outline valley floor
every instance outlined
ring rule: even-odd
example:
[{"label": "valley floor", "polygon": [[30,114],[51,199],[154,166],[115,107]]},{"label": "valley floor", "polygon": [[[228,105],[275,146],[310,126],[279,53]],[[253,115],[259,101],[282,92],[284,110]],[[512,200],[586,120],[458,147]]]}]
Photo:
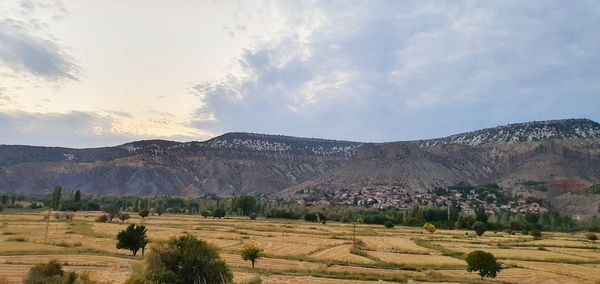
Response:
[{"label": "valley floor", "polygon": [[[486,232],[483,237],[476,237],[472,231],[440,230],[431,235],[418,228],[398,227],[387,229],[382,226],[356,225],[356,238],[361,240],[361,249],[352,249],[353,226],[349,224],[329,223],[325,225],[297,221],[238,218],[216,219],[185,215],[150,216],[144,220],[136,216],[122,224],[93,222],[100,212],[77,212],[72,222],[51,220],[46,234],[45,212],[15,212],[0,212],[0,283],[19,283],[32,265],[56,259],[64,264],[65,269],[88,273],[92,279],[108,283],[123,283],[142,260],[141,256],[131,257],[129,251],[115,249],[115,235],[129,223],[146,224],[151,241],[165,240],[172,236],[188,233],[203,239],[219,248],[221,255],[233,271],[235,283],[246,283],[260,278],[263,283],[384,283],[388,282],[523,283],[600,283],[600,245],[586,240],[585,234],[545,233],[541,241],[526,235]],[[464,254],[474,250],[490,251],[506,266],[496,279],[481,281],[477,273],[467,273]],[[250,263],[242,260],[239,253],[244,243],[254,243],[265,249],[266,256],[258,261],[256,268],[252,269]]]}]

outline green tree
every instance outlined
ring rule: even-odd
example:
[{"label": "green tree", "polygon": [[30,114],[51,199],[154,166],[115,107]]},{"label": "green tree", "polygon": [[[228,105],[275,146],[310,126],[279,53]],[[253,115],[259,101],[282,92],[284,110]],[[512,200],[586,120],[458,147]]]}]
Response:
[{"label": "green tree", "polygon": [[476,250],[468,254],[465,260],[466,260],[468,266],[466,271],[470,272],[477,271],[482,279],[484,279],[484,277],[495,278],[499,272],[503,269],[502,263],[497,262],[495,256],[490,253],[478,250]]},{"label": "green tree", "polygon": [[390,228],[394,228],[395,226],[395,225],[392,221],[388,220],[384,222],[384,226],[389,229]]},{"label": "green tree", "polygon": [[57,186],[55,187],[54,187],[51,200],[51,204],[50,204],[53,210],[58,210],[60,209],[62,194],[62,187],[58,186]]},{"label": "green tree", "polygon": [[74,201],[75,203],[79,203],[81,200],[81,194],[80,190],[76,190],[74,194]]},{"label": "green tree", "polygon": [[586,236],[586,238],[594,243],[598,238],[596,234],[594,233],[588,233]]},{"label": "green tree", "polygon": [[482,236],[485,233],[487,226],[486,224],[480,221],[476,221],[472,226],[472,229],[475,231],[478,236]]},{"label": "green tree", "polygon": [[541,231],[540,231],[536,229],[535,229],[533,230],[532,230],[530,234],[531,234],[532,237],[533,235],[534,240],[538,240],[542,239],[542,235]]},{"label": "green tree", "polygon": [[221,207],[217,208],[216,208],[213,213],[213,217],[219,218],[219,219],[223,217],[225,217],[226,213],[225,209]]},{"label": "green tree", "polygon": [[257,261],[262,255],[263,249],[255,245],[251,244],[245,244],[241,251],[241,256],[244,261],[251,261],[252,265],[252,268],[254,268]]},{"label": "green tree", "polygon": [[203,210],[201,213],[201,216],[204,216],[202,217],[207,218],[209,216],[211,216],[211,212],[207,210]]},{"label": "green tree", "polygon": [[143,256],[146,245],[147,245],[148,241],[147,234],[147,230],[145,226],[141,225],[130,224],[126,229],[122,231],[117,234],[117,243],[116,245],[117,249],[129,249],[132,253],[135,257],[137,253],[141,248]]},{"label": "green tree", "polygon": [[254,196],[244,195],[234,198],[232,204],[232,208],[234,211],[240,209],[242,212],[244,216],[249,216],[248,215],[256,210],[257,204],[256,199]]},{"label": "green tree", "polygon": [[8,196],[3,194],[1,197],[1,202],[4,206],[5,205],[7,204],[9,199]]},{"label": "green tree", "polygon": [[176,284],[199,283],[232,283],[233,275],[223,260],[219,255],[216,248],[210,245],[206,242],[190,235],[185,235],[177,237],[173,237],[164,244],[155,246],[145,259],[145,270],[133,275],[127,283],[169,283]]},{"label": "green tree", "polygon": [[139,214],[139,216],[143,218],[143,219],[148,216],[149,216],[150,211],[147,209],[143,209],[141,210],[140,210],[138,214]]}]

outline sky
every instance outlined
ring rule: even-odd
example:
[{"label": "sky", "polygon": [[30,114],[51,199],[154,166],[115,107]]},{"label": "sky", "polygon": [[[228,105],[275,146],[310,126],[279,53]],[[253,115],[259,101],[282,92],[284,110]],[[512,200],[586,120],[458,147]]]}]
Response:
[{"label": "sky", "polygon": [[180,141],[201,141],[229,132],[249,132],[370,142],[399,141],[440,137],[510,123],[549,119],[584,118],[600,121],[600,1],[253,1],[161,1],[1,0],[0,5],[0,144],[82,147],[111,146],[142,139],[164,139]]}]

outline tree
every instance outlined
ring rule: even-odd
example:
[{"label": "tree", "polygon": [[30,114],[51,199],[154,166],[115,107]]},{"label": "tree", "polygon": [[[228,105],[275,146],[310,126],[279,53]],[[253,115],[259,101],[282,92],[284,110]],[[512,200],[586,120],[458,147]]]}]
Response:
[{"label": "tree", "polygon": [[434,225],[430,223],[426,223],[423,227],[423,229],[430,233],[431,234],[433,234],[436,230],[436,229],[435,225]]},{"label": "tree", "polygon": [[468,254],[465,260],[468,264],[467,271],[469,272],[478,271],[479,274],[482,280],[486,277],[495,278],[499,272],[503,269],[502,263],[497,262],[495,256],[490,253],[478,250],[476,250]]},{"label": "tree", "polygon": [[596,234],[594,233],[588,233],[586,236],[588,240],[592,241],[594,243],[598,238]]},{"label": "tree", "polygon": [[116,217],[120,215],[120,208],[117,206],[113,204],[105,205],[103,209],[106,214],[107,212],[108,221],[111,222]]},{"label": "tree", "polygon": [[487,227],[486,224],[480,221],[476,221],[472,226],[472,229],[475,231],[478,236],[482,236],[486,230]]},{"label": "tree", "polygon": [[213,217],[219,218],[220,220],[220,218],[225,217],[226,213],[225,209],[220,207],[214,210]]},{"label": "tree", "polygon": [[161,206],[156,206],[154,209],[154,213],[155,213],[160,216],[164,213],[164,208]]},{"label": "tree", "polygon": [[147,234],[147,230],[145,226],[141,225],[130,224],[126,229],[122,231],[117,234],[117,241],[118,241],[116,245],[117,249],[129,249],[134,257],[137,253],[142,248],[142,256],[148,241]]},{"label": "tree", "polygon": [[257,204],[256,199],[254,196],[244,195],[234,198],[232,204],[232,209],[235,210],[239,209],[242,210],[243,215],[246,216],[255,211],[256,209]]},{"label": "tree", "polygon": [[60,209],[61,200],[62,194],[62,187],[58,186],[54,187],[51,200],[51,204],[50,204],[53,210],[57,210]]},{"label": "tree", "polygon": [[391,221],[388,220],[384,222],[384,226],[389,229],[392,228],[396,227],[395,226],[395,224]]},{"label": "tree", "polygon": [[224,261],[220,256],[216,248],[210,245],[205,241],[190,235],[185,235],[177,237],[173,237],[164,244],[153,246],[153,249],[145,259],[145,265],[144,270],[134,274],[127,283],[171,283],[176,284],[199,283],[232,283],[233,276],[231,272]]},{"label": "tree", "polygon": [[76,190],[74,194],[74,201],[75,203],[79,203],[81,200],[81,194],[80,190]]},{"label": "tree", "polygon": [[206,217],[211,216],[211,212],[207,210],[203,210],[201,213],[201,214],[204,218],[208,218]]},{"label": "tree", "polygon": [[140,210],[138,214],[139,214],[139,216],[143,218],[143,219],[148,216],[149,216],[150,211],[147,209],[143,209],[141,210]]},{"label": "tree", "polygon": [[262,255],[263,249],[255,245],[251,244],[246,244],[242,249],[241,254],[242,260],[246,261],[250,260],[252,264],[252,268],[254,268],[257,261]]},{"label": "tree", "polygon": [[542,239],[542,234],[539,230],[535,229],[533,230],[532,230],[530,234],[531,234],[532,237],[533,235],[534,240],[538,240]]},{"label": "tree", "polygon": [[3,194],[1,197],[1,202],[4,206],[5,205],[7,204],[9,199],[8,196]]},{"label": "tree", "polygon": [[121,213],[120,215],[119,213],[118,219],[121,220],[122,223],[127,220],[130,219],[130,214],[128,213]]}]

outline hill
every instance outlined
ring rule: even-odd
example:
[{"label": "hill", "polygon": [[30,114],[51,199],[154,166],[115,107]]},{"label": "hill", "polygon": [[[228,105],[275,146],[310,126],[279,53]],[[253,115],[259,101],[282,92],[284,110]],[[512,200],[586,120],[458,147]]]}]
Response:
[{"label": "hill", "polygon": [[[396,184],[412,192],[422,192],[463,182],[472,184],[497,183],[511,194],[524,193],[545,200],[556,201],[558,205],[573,208],[573,212],[593,212],[600,203],[593,197],[570,204],[570,194],[579,192],[600,181],[600,124],[586,119],[570,119],[512,124],[429,140],[385,143],[368,143],[247,133],[228,133],[206,141],[183,143],[159,140],[138,141],[113,147],[86,149],[54,148],[27,146],[0,145],[0,191],[30,193],[49,192],[54,185],[61,185],[68,190],[80,190],[86,194],[196,196],[206,194],[226,195],[241,194],[274,194],[287,198],[301,198],[297,193],[315,189],[326,195],[344,189],[358,189],[375,184]],[[546,183],[550,190],[543,192],[529,190],[521,185],[528,180]]]}]

